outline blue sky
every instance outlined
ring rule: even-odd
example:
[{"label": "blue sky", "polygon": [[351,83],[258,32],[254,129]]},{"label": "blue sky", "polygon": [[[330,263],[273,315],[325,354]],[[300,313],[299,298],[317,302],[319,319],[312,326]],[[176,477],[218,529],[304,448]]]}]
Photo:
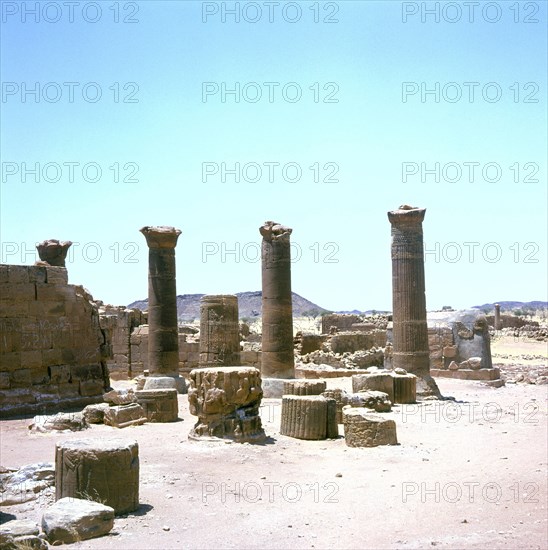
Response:
[{"label": "blue sky", "polygon": [[[35,242],[48,238],[75,241],[68,264],[70,282],[84,285],[98,299],[121,305],[147,296],[147,249],[139,228],[145,225],[174,225],[182,230],[177,250],[177,293],[229,293],[260,289],[259,226],[270,218],[294,228],[293,290],[328,309],[391,309],[390,226],[385,212],[405,203],[427,208],[425,223],[427,308],[462,307],[498,300],[546,300],[547,260],[547,33],[545,1],[477,3],[471,22],[464,2],[438,2],[439,18],[422,10],[436,8],[436,3],[384,1],[278,2],[269,21],[269,4],[264,2],[77,2],[72,15],[62,2],[40,2],[38,14],[29,13],[37,2],[2,2],[1,47],[1,263],[33,264]],[[222,96],[221,89],[234,90],[238,84],[241,93]],[[239,163],[240,182],[230,171]],[[39,173],[22,175],[38,163]],[[223,10],[237,9],[241,20]],[[220,90],[204,97],[203,90]]]}]

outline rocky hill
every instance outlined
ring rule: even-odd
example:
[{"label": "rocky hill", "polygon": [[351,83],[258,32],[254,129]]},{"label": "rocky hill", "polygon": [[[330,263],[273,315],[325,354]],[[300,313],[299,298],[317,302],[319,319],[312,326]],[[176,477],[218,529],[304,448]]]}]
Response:
[{"label": "rocky hill", "polygon": [[[261,316],[262,298],[262,292],[257,291],[255,292],[247,292],[237,293],[239,309],[239,315],[241,319],[246,318],[252,319]],[[205,294],[186,294],[177,296],[177,307],[178,317],[180,321],[186,321],[199,320],[200,316],[200,299]],[[306,316],[316,316],[329,311],[292,292],[293,314],[295,317]],[[136,308],[146,311],[148,307],[148,299],[133,302],[127,306],[131,308]]]},{"label": "rocky hill", "polygon": [[[502,312],[510,312],[517,309],[526,310],[533,310],[546,309],[548,306],[548,302],[542,301],[532,301],[528,302],[512,301],[501,301],[497,302],[500,306]],[[495,302],[493,303],[487,303],[482,305],[472,306],[475,308],[490,312],[494,311]]]}]

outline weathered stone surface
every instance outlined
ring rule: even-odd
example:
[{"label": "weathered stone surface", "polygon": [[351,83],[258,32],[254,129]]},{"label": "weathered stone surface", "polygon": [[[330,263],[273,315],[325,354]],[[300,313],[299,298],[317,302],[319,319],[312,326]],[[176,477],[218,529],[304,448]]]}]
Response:
[{"label": "weathered stone surface", "polygon": [[124,390],[112,390],[102,395],[105,402],[110,404],[117,405],[124,405],[137,402],[137,399],[133,389],[131,388]]},{"label": "weathered stone surface", "polygon": [[430,374],[430,357],[426,311],[424,264],[423,233],[422,224],[426,210],[402,204],[398,210],[387,212],[391,227],[392,287],[393,295],[393,341],[392,364],[394,368],[401,367],[421,378],[420,392],[426,395],[440,395],[439,389]]},{"label": "weathered stone surface", "polygon": [[195,369],[191,371],[188,398],[191,414],[198,416],[198,420],[189,435],[190,439],[224,438],[242,442],[256,442],[264,440],[265,436],[259,413],[259,409],[262,397],[261,378],[259,370],[253,367],[215,367],[217,368]]},{"label": "weathered stone surface", "polygon": [[8,522],[1,524],[0,527],[0,534],[8,534],[14,537],[20,537],[26,535],[38,535],[40,531],[37,523],[33,521],[29,520],[13,520]]},{"label": "weathered stone surface", "polygon": [[56,496],[57,500],[67,497],[78,498],[87,498],[101,502],[113,508],[116,514],[122,514],[136,510],[139,505],[139,450],[137,441],[113,438],[100,440],[84,439],[61,442],[56,445],[56,469],[55,474]]},{"label": "weathered stone surface", "polygon": [[261,372],[263,377],[282,378],[295,378],[293,343],[293,328],[291,282],[291,260],[290,237],[292,229],[272,221],[267,221],[259,229],[262,236],[262,339]]},{"label": "weathered stone surface", "polygon": [[345,438],[346,444],[351,447],[370,447],[382,445],[393,445],[397,444],[396,425],[394,421],[372,413],[367,408],[357,408],[347,407],[343,409],[343,418]]},{"label": "weathered stone surface", "polygon": [[85,420],[88,424],[102,424],[104,421],[105,412],[109,409],[108,403],[100,403],[96,404],[91,404],[85,407],[82,412],[83,416]]},{"label": "weathered stone surface", "polygon": [[281,427],[279,432],[283,435],[300,439],[311,440],[320,440],[328,438],[328,426],[330,436],[335,438],[338,434],[338,428],[335,436],[336,414],[336,401],[319,395],[297,396],[299,395],[283,395],[282,400]]},{"label": "weathered stone surface", "polygon": [[431,372],[433,376],[459,379],[474,380],[494,380],[500,378],[500,370],[497,368],[484,368],[477,370],[459,368],[458,370],[434,369]]},{"label": "weathered stone surface", "polygon": [[411,404],[416,402],[416,389],[417,377],[412,374],[393,374],[394,386],[394,403],[401,404]]},{"label": "weathered stone surface", "polygon": [[339,388],[325,390],[321,395],[329,399],[334,399],[336,403],[336,420],[338,424],[342,424],[342,408],[348,404],[348,394],[343,390]]},{"label": "weathered stone surface", "polygon": [[457,370],[459,369],[459,365],[455,361],[451,361],[448,367],[449,370]]},{"label": "weathered stone surface", "polygon": [[201,298],[200,305],[200,340],[199,344],[200,356],[200,367],[205,368],[219,366],[232,366],[240,364],[240,344],[238,310],[238,298],[234,295],[206,295]]},{"label": "weathered stone surface", "polygon": [[321,395],[326,389],[326,381],[289,380],[291,381],[285,381],[283,385],[283,391],[284,395]]},{"label": "weathered stone surface", "polygon": [[[149,248],[148,301],[148,367],[152,375],[169,376],[179,378],[178,363],[178,335],[177,314],[175,248],[181,231],[172,227],[162,226],[155,227],[145,226],[140,231],[145,237]],[[182,378],[182,385],[185,385]]]},{"label": "weathered stone surface", "polygon": [[172,422],[178,420],[178,410],[177,389],[171,389],[142,390],[136,392],[137,403],[143,408],[145,416],[149,422]]},{"label": "weathered stone surface", "polygon": [[82,413],[58,413],[54,415],[43,415],[35,416],[32,422],[29,426],[29,430],[38,432],[59,431],[79,431],[87,428],[88,426]]},{"label": "weathered stone surface", "polygon": [[40,531],[37,523],[29,520],[13,520],[0,525],[0,550],[7,550],[29,549],[38,550],[47,550],[48,546],[47,542],[38,536]]},{"label": "weathered stone surface", "polygon": [[379,391],[370,390],[368,391],[361,391],[347,396],[345,404],[347,404],[353,407],[363,407],[375,410],[377,412],[390,412],[392,404],[387,393]]},{"label": "weathered stone surface", "polygon": [[470,369],[475,370],[476,370],[480,369],[482,365],[482,361],[481,357],[470,357],[467,361],[468,364]]},{"label": "weathered stone surface", "polygon": [[43,462],[23,466],[19,470],[6,472],[0,474],[0,506],[11,506],[37,499],[42,491],[46,491],[54,485],[54,464],[49,462]]},{"label": "weathered stone surface", "polygon": [[140,425],[146,422],[147,418],[143,409],[140,404],[134,403],[130,404],[110,407],[105,410],[104,419],[104,424],[107,425],[118,428],[124,428],[130,426]]},{"label": "weathered stone surface", "polygon": [[352,387],[354,394],[363,390],[370,390],[383,392],[387,394],[389,399],[393,404],[394,400],[394,383],[392,374],[389,372],[375,372],[370,374],[360,374],[352,376]]},{"label": "weathered stone surface", "polygon": [[75,542],[105,535],[110,532],[114,524],[114,512],[113,508],[97,502],[67,497],[59,500],[46,510],[42,517],[42,528],[51,544],[60,543],[69,544]]}]

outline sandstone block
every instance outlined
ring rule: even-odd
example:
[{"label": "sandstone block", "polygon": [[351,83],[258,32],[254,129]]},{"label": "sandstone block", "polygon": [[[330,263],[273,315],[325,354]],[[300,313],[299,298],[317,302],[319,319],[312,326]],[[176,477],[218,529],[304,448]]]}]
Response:
[{"label": "sandstone block", "polygon": [[10,376],[8,372],[0,372],[0,390],[5,389],[9,389],[10,387]]},{"label": "sandstone block", "polygon": [[482,361],[481,357],[470,357],[467,361],[470,369],[475,370],[477,370],[481,368]]},{"label": "sandstone block", "polygon": [[457,354],[457,347],[453,345],[449,345],[451,346],[445,346],[443,349],[443,353],[444,357],[449,358],[455,358]]},{"label": "sandstone block", "polygon": [[27,317],[29,313],[29,303],[32,302],[24,301],[19,301],[8,299],[3,294],[0,298],[0,317],[5,318],[18,318]]},{"label": "sandstone block", "polygon": [[11,372],[11,387],[15,388],[22,387],[28,387],[32,385],[31,370],[29,369],[18,369]]},{"label": "sandstone block", "polygon": [[392,404],[388,398],[388,394],[384,392],[370,390],[368,391],[363,391],[352,394],[348,396],[345,404],[347,404],[353,407],[362,407],[373,409],[378,412],[390,412]]},{"label": "sandstone block", "polygon": [[50,377],[51,383],[55,384],[59,384],[68,383],[70,380],[70,367],[66,365],[52,365],[47,368]]},{"label": "sandstone block", "polygon": [[137,391],[135,395],[138,403],[142,406],[148,421],[151,422],[172,422],[177,420],[178,416],[178,410],[177,389],[159,389],[157,390],[145,390]]},{"label": "sandstone block", "polygon": [[338,434],[338,427],[335,435],[336,415],[336,401],[319,395],[308,396],[284,395],[282,398],[282,413],[280,434],[296,438],[310,440],[320,440],[328,438],[328,427],[329,425],[330,436],[335,438]]},{"label": "sandstone block", "polygon": [[56,500],[66,497],[79,498],[84,497],[98,500],[113,508],[116,514],[122,514],[136,510],[139,505],[139,449],[136,440],[114,439],[84,439],[61,442],[56,445],[55,474]]},{"label": "sandstone block", "polygon": [[104,392],[104,383],[99,380],[79,380],[79,395],[86,397],[100,395]]},{"label": "sandstone block", "polygon": [[284,395],[319,395],[326,390],[326,381],[310,381],[306,380],[302,381],[298,380],[290,380],[284,382],[284,386],[283,391]]},{"label": "sandstone block", "polygon": [[46,280],[48,284],[68,284],[68,273],[67,269],[63,267],[51,266],[46,266]]},{"label": "sandstone block", "polygon": [[55,503],[45,511],[42,517],[42,528],[51,544],[68,544],[105,535],[110,532],[114,524],[114,510],[110,507],[99,503],[77,498],[62,498]]},{"label": "sandstone block", "polygon": [[392,374],[380,372],[381,373],[352,375],[352,384],[353,392],[356,393],[363,390],[371,390],[384,392],[388,394],[389,401],[394,402],[394,384]]},{"label": "sandstone block", "polygon": [[108,403],[97,403],[88,405],[83,409],[82,414],[87,423],[92,424],[100,424],[104,422],[104,417],[105,413],[109,408]]},{"label": "sandstone block", "polygon": [[382,445],[397,445],[396,427],[395,422],[390,419],[386,419],[379,415],[373,414],[367,409],[363,408],[356,408],[348,407],[343,410],[343,419],[346,445],[353,447],[372,447]]},{"label": "sandstone block", "polygon": [[21,365],[25,368],[31,369],[42,368],[42,355],[41,351],[37,350],[31,351],[21,351]]},{"label": "sandstone block", "polygon": [[47,269],[43,266],[38,266],[34,265],[28,267],[28,272],[29,282],[34,283],[46,283],[47,277]]},{"label": "sandstone block", "polygon": [[107,403],[114,405],[124,405],[138,402],[135,393],[132,388],[130,388],[126,390],[112,390],[108,392],[103,394],[103,400]]},{"label": "sandstone block", "polygon": [[343,390],[339,388],[334,388],[336,389],[325,390],[321,395],[327,398],[331,398],[335,400],[336,404],[336,420],[338,424],[342,424],[342,410],[343,406],[347,405],[349,397],[347,393]]},{"label": "sandstone block", "polygon": [[451,361],[451,362],[448,367],[449,370],[457,370],[459,369],[459,365],[455,361]]},{"label": "sandstone block", "polygon": [[123,428],[135,425],[141,425],[147,421],[143,408],[138,403],[131,403],[133,404],[109,407],[109,409],[105,411],[104,424],[107,425],[118,428]]},{"label": "sandstone block", "polygon": [[23,284],[29,282],[29,277],[28,266],[8,265],[8,279],[9,283]]},{"label": "sandstone block", "polygon": [[85,419],[82,413],[58,413],[54,415],[41,415],[35,416],[32,422],[29,426],[29,430],[43,433],[51,431],[79,431],[88,427]]}]

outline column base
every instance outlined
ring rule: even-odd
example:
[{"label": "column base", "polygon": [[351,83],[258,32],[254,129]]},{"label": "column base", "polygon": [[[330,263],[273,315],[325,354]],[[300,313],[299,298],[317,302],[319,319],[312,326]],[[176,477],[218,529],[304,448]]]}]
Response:
[{"label": "column base", "polygon": [[284,393],[284,383],[290,381],[297,382],[301,380],[293,378],[262,378],[262,382],[263,398],[281,398]]}]

